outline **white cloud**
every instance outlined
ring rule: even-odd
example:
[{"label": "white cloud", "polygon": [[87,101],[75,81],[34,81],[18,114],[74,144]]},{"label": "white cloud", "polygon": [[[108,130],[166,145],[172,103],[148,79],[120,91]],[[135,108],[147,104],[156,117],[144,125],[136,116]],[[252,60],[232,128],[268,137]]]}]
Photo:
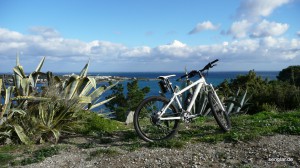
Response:
[{"label": "white cloud", "polygon": [[230,28],[227,32],[228,35],[232,35],[234,39],[235,37],[236,39],[240,38],[251,37],[258,38],[272,36],[279,36],[283,34],[288,30],[289,26],[288,24],[274,22],[270,22],[270,21],[264,19],[256,24],[255,23],[244,20],[233,22]]},{"label": "white cloud", "polygon": [[[124,45],[110,42],[97,40],[89,42],[85,42],[73,39],[66,39],[60,36],[54,37],[46,37],[39,34],[34,34],[27,35],[6,29],[0,28],[0,66],[2,72],[9,64],[14,67],[15,61],[15,56],[16,52],[22,52],[21,58],[25,57],[29,67],[32,67],[32,62],[38,62],[41,56],[47,56],[48,61],[45,63],[50,67],[46,70],[59,71],[78,71],[90,57],[94,66],[94,71],[105,70],[105,71],[128,70],[142,71],[153,70],[173,70],[171,71],[181,70],[186,65],[198,67],[204,62],[218,58],[225,63],[233,65],[229,67],[223,67],[223,69],[234,70],[233,67],[241,62],[248,65],[248,67],[244,66],[244,70],[253,69],[257,63],[266,63],[267,66],[270,61],[280,64],[282,61],[291,63],[300,62],[300,39],[294,39],[290,40],[282,37],[275,37],[269,36],[258,38],[251,38],[237,39],[233,41],[225,41],[217,44],[192,46],[176,40],[169,44],[159,45],[157,47],[141,46],[130,48]],[[234,36],[243,36],[236,31]]]},{"label": "white cloud", "polygon": [[206,22],[198,23],[194,29],[189,32],[189,34],[195,34],[205,30],[214,30],[218,29],[219,26],[213,24],[209,21],[204,21]]},{"label": "white cloud", "polygon": [[177,40],[175,40],[171,43],[166,45],[161,45],[155,48],[154,51],[155,55],[161,55],[169,57],[170,55],[170,57],[187,58],[190,54],[193,51],[187,45]]},{"label": "white cloud", "polygon": [[21,40],[23,38],[24,38],[22,34],[18,32],[7,30],[9,29],[0,28],[0,32],[1,42],[5,42],[8,41],[8,42],[12,41],[17,42]]},{"label": "white cloud", "polygon": [[36,35],[40,35],[47,38],[52,38],[59,37],[60,35],[58,31],[52,28],[40,26],[35,26],[37,27],[32,27],[28,30],[33,34]]},{"label": "white cloud", "polygon": [[251,36],[254,37],[262,37],[273,36],[277,36],[281,35],[287,31],[289,26],[288,24],[277,23],[275,22],[270,22],[266,20],[264,20],[258,24],[254,29],[252,32]]},{"label": "white cloud", "polygon": [[230,29],[228,30],[227,34],[229,34],[233,36],[235,38],[243,38],[247,36],[247,33],[252,24],[250,23],[246,20],[241,20],[243,21],[238,21],[233,23]]},{"label": "white cloud", "polygon": [[129,49],[123,53],[122,54],[123,57],[143,57],[150,56],[151,52],[151,48],[147,46],[142,46],[144,47],[138,47],[131,49]]},{"label": "white cloud", "polygon": [[298,34],[296,35],[300,37],[300,31],[299,31],[295,34]]},{"label": "white cloud", "polygon": [[239,19],[256,20],[260,18],[261,17],[266,17],[270,15],[275,9],[281,6],[290,2],[292,0],[245,0],[244,2],[243,0],[237,10],[237,16]]}]

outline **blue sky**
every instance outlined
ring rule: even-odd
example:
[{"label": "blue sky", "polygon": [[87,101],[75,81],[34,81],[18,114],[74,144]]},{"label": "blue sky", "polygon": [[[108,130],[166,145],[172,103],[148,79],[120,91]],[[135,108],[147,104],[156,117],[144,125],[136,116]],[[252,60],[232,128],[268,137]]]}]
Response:
[{"label": "blue sky", "polygon": [[300,0],[231,0],[221,1],[211,0],[207,1],[191,0],[187,1],[179,0],[121,0],[75,0],[71,1],[55,0],[0,0],[0,72],[10,71],[15,64],[16,53],[20,53],[21,63],[28,72],[34,70],[42,56],[46,56],[46,61],[43,70],[56,72],[63,71],[79,71],[89,59],[91,60],[90,71],[182,71],[185,66],[189,69],[199,69],[209,61],[219,58],[220,62],[215,70],[220,71],[249,70],[280,70],[290,65],[300,64],[300,23],[298,17],[300,13]]}]

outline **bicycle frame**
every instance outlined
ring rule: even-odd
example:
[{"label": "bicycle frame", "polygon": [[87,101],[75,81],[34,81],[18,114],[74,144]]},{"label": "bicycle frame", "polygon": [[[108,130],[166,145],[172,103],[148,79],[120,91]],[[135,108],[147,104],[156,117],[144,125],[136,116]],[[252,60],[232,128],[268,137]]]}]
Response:
[{"label": "bicycle frame", "polygon": [[[162,116],[173,102],[175,100],[181,111],[183,108],[179,99],[178,96],[192,88],[192,87],[197,86],[195,91],[194,91],[192,99],[188,106],[186,110],[186,112],[190,112],[192,108],[195,103],[197,97],[202,87],[205,86],[203,87],[209,86],[213,92],[214,95],[217,95],[212,85],[211,84],[207,84],[205,79],[206,78],[202,77],[201,78],[190,85],[177,92],[173,92],[173,95],[169,102],[161,111],[159,115],[159,119],[162,120],[171,120],[182,119],[182,116],[174,117],[162,117]],[[221,103],[222,110],[226,111],[225,110],[221,102],[218,97],[219,96],[216,96],[217,101],[220,105]],[[197,115],[190,115],[191,118],[195,117]]]}]

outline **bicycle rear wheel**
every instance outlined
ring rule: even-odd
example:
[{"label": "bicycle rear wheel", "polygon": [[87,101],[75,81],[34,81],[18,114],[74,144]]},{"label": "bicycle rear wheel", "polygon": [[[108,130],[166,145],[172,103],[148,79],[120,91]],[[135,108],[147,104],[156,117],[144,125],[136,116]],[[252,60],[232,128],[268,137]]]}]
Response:
[{"label": "bicycle rear wheel", "polygon": [[[179,125],[179,120],[163,120],[163,121],[158,119],[158,112],[160,112],[169,102],[169,100],[164,97],[160,96],[153,96],[148,98],[147,98],[141,102],[134,114],[134,127],[138,135],[144,140],[148,142],[152,142],[156,141],[163,140],[170,138],[175,135],[176,132]],[[172,117],[179,116],[178,110],[175,106],[171,104],[162,117]]]},{"label": "bicycle rear wheel", "polygon": [[216,95],[212,92],[209,92],[208,95],[208,100],[210,104],[213,115],[221,129],[226,132],[230,130],[231,126],[231,123],[227,112],[223,110],[222,109],[221,105],[218,103]]}]

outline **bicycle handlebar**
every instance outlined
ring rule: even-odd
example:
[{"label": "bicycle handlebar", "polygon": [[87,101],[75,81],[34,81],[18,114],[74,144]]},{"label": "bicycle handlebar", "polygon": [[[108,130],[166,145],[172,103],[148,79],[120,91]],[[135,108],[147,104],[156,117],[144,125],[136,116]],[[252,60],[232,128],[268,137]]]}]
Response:
[{"label": "bicycle handlebar", "polygon": [[205,67],[198,71],[197,70],[193,70],[187,74],[186,74],[182,76],[178,79],[176,80],[179,81],[181,79],[186,77],[191,78],[193,77],[200,72],[200,75],[203,71],[208,70],[213,67],[217,65],[213,63],[215,63],[219,61],[218,59],[217,59],[213,61],[208,63]]},{"label": "bicycle handlebar", "polygon": [[206,70],[208,70],[217,64],[213,64],[219,61],[218,59],[217,59],[213,61],[208,63],[204,68],[199,71],[202,72]]}]

